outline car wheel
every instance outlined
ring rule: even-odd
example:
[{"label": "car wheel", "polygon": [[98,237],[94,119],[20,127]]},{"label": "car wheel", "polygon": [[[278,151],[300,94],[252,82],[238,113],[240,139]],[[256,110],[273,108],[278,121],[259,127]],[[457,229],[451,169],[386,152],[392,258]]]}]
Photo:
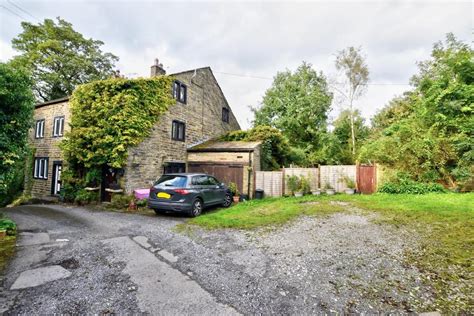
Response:
[{"label": "car wheel", "polygon": [[203,206],[202,200],[200,199],[195,199],[193,203],[190,211],[189,214],[191,217],[195,217],[199,216],[202,212]]},{"label": "car wheel", "polygon": [[224,199],[224,203],[221,205],[226,208],[231,206],[232,202],[232,198],[230,194],[226,194]]}]

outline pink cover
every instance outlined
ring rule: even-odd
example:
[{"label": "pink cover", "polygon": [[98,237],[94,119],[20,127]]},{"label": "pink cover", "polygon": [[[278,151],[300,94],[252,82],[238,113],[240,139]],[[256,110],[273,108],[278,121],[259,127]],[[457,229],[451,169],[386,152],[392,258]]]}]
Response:
[{"label": "pink cover", "polygon": [[135,190],[134,191],[134,195],[138,200],[145,199],[149,197],[150,189],[137,189]]}]

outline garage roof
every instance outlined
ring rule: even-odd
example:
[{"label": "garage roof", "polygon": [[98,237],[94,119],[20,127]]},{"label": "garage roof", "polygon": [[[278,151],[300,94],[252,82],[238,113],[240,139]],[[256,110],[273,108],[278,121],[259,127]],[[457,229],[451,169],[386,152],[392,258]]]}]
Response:
[{"label": "garage roof", "polygon": [[251,152],[255,150],[261,143],[261,141],[255,141],[251,142],[243,141],[223,141],[211,140],[191,147],[186,150],[189,152]]}]

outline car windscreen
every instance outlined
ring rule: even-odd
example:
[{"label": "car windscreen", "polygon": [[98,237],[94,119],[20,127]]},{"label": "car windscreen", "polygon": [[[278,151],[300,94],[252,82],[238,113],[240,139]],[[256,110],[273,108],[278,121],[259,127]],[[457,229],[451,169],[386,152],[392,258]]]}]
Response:
[{"label": "car windscreen", "polygon": [[185,176],[171,175],[163,175],[155,184],[155,186],[179,187],[186,187],[187,181],[187,177]]}]

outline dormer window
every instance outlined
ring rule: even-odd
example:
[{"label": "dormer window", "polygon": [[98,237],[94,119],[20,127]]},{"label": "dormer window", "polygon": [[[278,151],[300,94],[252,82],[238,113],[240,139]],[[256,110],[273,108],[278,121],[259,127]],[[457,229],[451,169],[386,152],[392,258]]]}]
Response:
[{"label": "dormer window", "polygon": [[174,81],[173,86],[173,98],[182,103],[186,104],[187,100],[187,86],[183,83],[179,81]]},{"label": "dormer window", "polygon": [[223,107],[222,110],[222,121],[228,123],[229,123],[229,109],[225,107]]},{"label": "dormer window", "polygon": [[63,136],[64,126],[64,116],[59,116],[61,117],[56,117],[54,118],[53,129],[53,137],[59,137]]},{"label": "dormer window", "polygon": [[35,138],[44,138],[44,128],[45,120],[43,119],[41,120],[37,120],[35,124]]}]

